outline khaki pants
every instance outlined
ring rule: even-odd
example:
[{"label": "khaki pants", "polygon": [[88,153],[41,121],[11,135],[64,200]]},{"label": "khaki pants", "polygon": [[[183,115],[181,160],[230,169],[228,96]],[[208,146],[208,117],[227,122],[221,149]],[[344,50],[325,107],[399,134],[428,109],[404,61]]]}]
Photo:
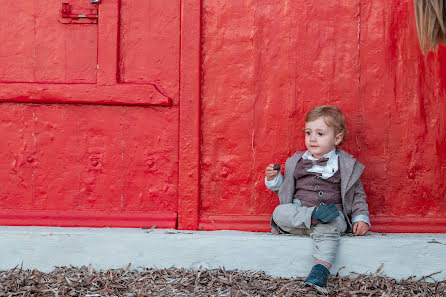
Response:
[{"label": "khaki pants", "polygon": [[313,258],[332,264],[333,264],[335,260],[341,232],[345,232],[347,228],[347,224],[342,213],[333,221],[327,224],[318,224],[314,226],[311,225],[311,215],[315,207],[303,207],[298,200],[294,199],[293,204],[283,204],[276,207],[273,213],[273,220],[282,230],[297,235],[308,235],[312,238],[313,244]]}]

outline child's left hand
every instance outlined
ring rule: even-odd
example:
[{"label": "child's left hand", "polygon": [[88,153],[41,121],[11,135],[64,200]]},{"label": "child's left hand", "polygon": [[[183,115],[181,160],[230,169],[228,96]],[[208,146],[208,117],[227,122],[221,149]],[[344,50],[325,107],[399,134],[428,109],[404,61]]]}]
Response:
[{"label": "child's left hand", "polygon": [[353,232],[356,236],[360,236],[364,235],[368,232],[369,228],[368,224],[364,222],[360,221],[354,223],[353,228]]}]

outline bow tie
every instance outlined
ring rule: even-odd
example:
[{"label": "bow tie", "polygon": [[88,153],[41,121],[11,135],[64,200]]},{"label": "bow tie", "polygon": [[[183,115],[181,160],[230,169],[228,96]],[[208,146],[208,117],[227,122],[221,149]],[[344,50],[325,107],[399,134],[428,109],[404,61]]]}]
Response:
[{"label": "bow tie", "polygon": [[329,159],[324,157],[317,160],[302,159],[303,163],[303,166],[305,169],[309,169],[313,167],[313,165],[324,166],[326,166]]}]

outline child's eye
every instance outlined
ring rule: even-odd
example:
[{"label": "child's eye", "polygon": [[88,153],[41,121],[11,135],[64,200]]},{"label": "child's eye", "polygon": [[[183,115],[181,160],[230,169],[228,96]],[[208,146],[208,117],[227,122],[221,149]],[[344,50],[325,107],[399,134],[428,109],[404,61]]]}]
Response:
[{"label": "child's eye", "polygon": [[325,133],[318,132],[318,136],[323,136],[324,134]]},{"label": "child's eye", "polygon": [[311,133],[310,131],[305,131],[305,134],[309,136]]}]

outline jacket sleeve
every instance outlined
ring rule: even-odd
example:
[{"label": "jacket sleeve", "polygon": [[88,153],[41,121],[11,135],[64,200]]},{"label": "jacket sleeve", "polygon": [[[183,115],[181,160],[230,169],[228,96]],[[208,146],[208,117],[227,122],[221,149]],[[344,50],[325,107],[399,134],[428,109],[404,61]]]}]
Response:
[{"label": "jacket sleeve", "polygon": [[276,193],[277,193],[279,189],[283,182],[283,177],[281,173],[279,172],[273,180],[269,181],[268,182],[266,175],[265,178],[265,186],[272,191]]},{"label": "jacket sleeve", "polygon": [[294,173],[293,163],[295,167],[295,157],[291,157],[287,159],[285,166],[284,179],[277,193],[278,193],[280,204],[285,204],[292,203],[295,188]]},{"label": "jacket sleeve", "polygon": [[363,186],[359,178],[354,185],[354,194],[352,206],[352,222],[354,223],[358,221],[363,221],[369,224],[370,226],[369,216],[368,205],[366,201],[366,195],[364,191]]}]

